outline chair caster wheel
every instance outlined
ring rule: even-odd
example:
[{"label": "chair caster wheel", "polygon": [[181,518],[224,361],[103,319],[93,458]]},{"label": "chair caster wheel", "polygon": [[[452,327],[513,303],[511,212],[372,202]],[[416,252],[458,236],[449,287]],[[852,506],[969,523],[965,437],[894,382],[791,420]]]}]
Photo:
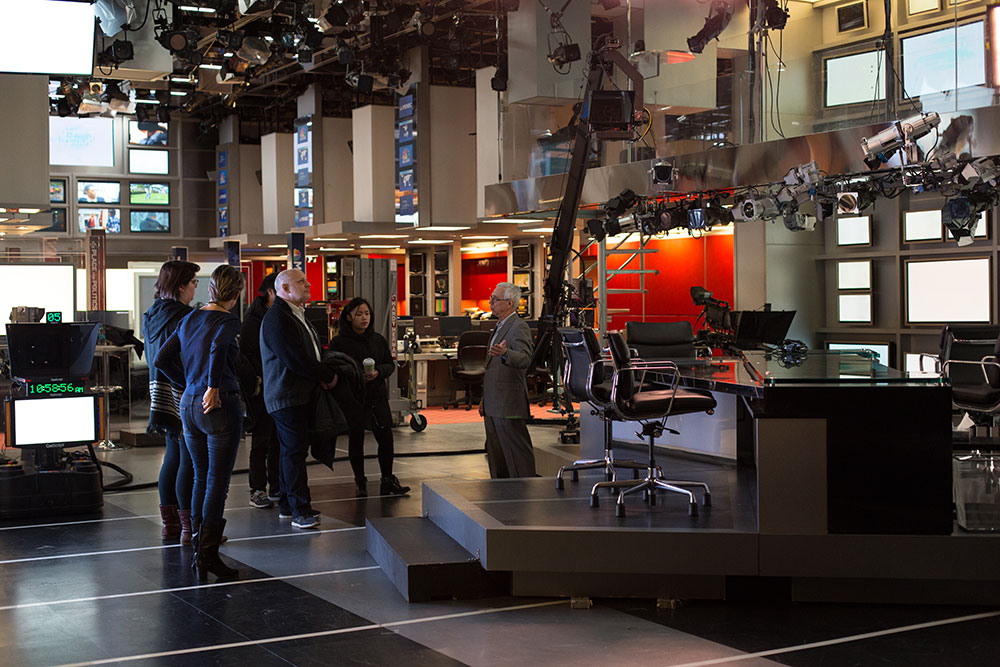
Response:
[{"label": "chair caster wheel", "polygon": [[689,516],[694,517],[698,516],[698,508],[697,503],[690,503],[688,512]]},{"label": "chair caster wheel", "polygon": [[579,480],[579,475],[578,471],[574,470],[572,471],[571,472],[571,481],[574,482],[578,482]]},{"label": "chair caster wheel", "polygon": [[620,503],[616,505],[616,517],[625,517],[625,508],[624,504]]},{"label": "chair caster wheel", "polygon": [[707,492],[706,492],[703,497],[702,502],[703,506],[706,507],[711,507],[711,494]]},{"label": "chair caster wheel", "polygon": [[563,479],[561,476],[557,476],[556,481],[556,489],[559,490],[563,490],[564,488],[564,484]]},{"label": "chair caster wheel", "polygon": [[599,507],[599,498],[597,494],[592,494],[590,500],[590,507],[595,508]]}]

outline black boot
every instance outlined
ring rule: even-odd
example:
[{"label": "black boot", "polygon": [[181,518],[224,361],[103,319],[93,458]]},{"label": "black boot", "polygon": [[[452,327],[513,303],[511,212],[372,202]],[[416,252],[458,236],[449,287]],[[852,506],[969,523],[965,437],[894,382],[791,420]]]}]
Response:
[{"label": "black boot", "polygon": [[195,566],[199,581],[207,582],[209,573],[213,574],[220,580],[230,580],[238,578],[238,570],[228,567],[219,556],[219,546],[226,521],[222,520],[217,523],[204,523],[201,528],[198,540],[198,548],[195,562]]},{"label": "black boot", "polygon": [[389,495],[404,495],[410,491],[410,487],[402,485],[395,475],[390,474],[381,478],[380,492],[382,496]]},{"label": "black boot", "polygon": [[197,574],[198,570],[198,561],[200,550],[201,525],[192,514],[191,521],[191,545],[193,549],[191,567]]},{"label": "black boot", "polygon": [[363,477],[356,477],[355,480],[356,486],[356,490],[355,497],[359,498],[363,498],[368,496],[367,487],[367,482],[366,478],[362,476]]}]

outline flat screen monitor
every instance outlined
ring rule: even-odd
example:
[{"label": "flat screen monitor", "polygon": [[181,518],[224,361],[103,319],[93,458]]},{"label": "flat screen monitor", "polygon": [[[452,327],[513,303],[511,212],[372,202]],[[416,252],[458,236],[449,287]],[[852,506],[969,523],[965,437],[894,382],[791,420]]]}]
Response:
[{"label": "flat screen monitor", "polygon": [[871,228],[869,216],[838,216],[837,221],[837,246],[848,246],[871,245]]},{"label": "flat screen monitor", "polygon": [[166,206],[170,204],[170,187],[168,183],[162,182],[153,182],[149,183],[135,182],[129,183],[129,203],[133,205],[145,205]]},{"label": "flat screen monitor", "polygon": [[411,295],[423,295],[425,290],[424,284],[425,280],[423,275],[409,275],[409,290]]},{"label": "flat screen monitor", "polygon": [[[75,267],[71,264],[0,264],[0,285],[13,286],[31,286],[31,290],[11,288],[0,289],[0,324],[9,322],[12,308],[22,306],[42,308],[47,312],[61,312],[66,318],[74,311],[75,299]],[[4,333],[0,326],[0,334]]]},{"label": "flat screen monitor", "polygon": [[86,118],[49,116],[49,165],[105,167],[114,167],[113,118]]},{"label": "flat screen monitor", "polygon": [[857,261],[845,261],[837,263],[838,279],[838,289],[843,290],[866,289],[870,289],[872,285],[872,265],[871,260],[859,260]]},{"label": "flat screen monitor", "polygon": [[435,276],[434,283],[435,293],[441,295],[448,293],[448,280],[446,275],[439,275]]},{"label": "flat screen monitor", "polygon": [[84,233],[89,229],[103,229],[108,233],[119,234],[121,230],[120,210],[104,208],[102,209],[80,208],[78,211],[78,223],[80,232]]},{"label": "flat screen monitor", "polygon": [[293,192],[294,196],[295,207],[300,208],[313,208],[313,188],[294,188]]},{"label": "flat screen monitor", "polygon": [[7,429],[10,439],[9,445],[16,447],[49,446],[85,446],[99,439],[99,403],[97,395],[67,396],[36,398],[15,398],[12,403],[11,422]]},{"label": "flat screen monitor", "polygon": [[512,283],[523,290],[530,290],[531,286],[531,279],[532,275],[531,272],[514,272],[512,275]]},{"label": "flat screen monitor", "polygon": [[991,270],[989,257],[965,259],[951,259],[924,261],[910,261],[906,263],[906,281],[905,290],[907,321],[913,323],[977,323],[990,321],[991,285]]},{"label": "flat screen monitor", "polygon": [[164,150],[141,149],[131,148],[128,150],[129,156],[129,173],[152,174],[158,174],[165,175],[169,173],[169,152]]},{"label": "flat screen monitor", "polygon": [[823,62],[824,78],[824,106],[828,107],[864,103],[885,99],[885,70],[884,53],[880,50],[826,58]]},{"label": "flat screen monitor", "polygon": [[902,38],[900,44],[903,84],[908,95],[914,97],[945,92],[968,87],[985,85],[986,81],[986,56],[984,20],[969,23]]},{"label": "flat screen monitor", "polygon": [[88,204],[92,205],[102,203],[121,204],[121,186],[119,182],[99,181],[77,181],[77,202],[81,204]]},{"label": "flat screen monitor", "polygon": [[877,357],[877,363],[886,366],[890,366],[890,345],[885,343],[841,343],[827,342],[826,349],[833,351],[852,351],[869,350],[876,353]]},{"label": "flat screen monitor", "polygon": [[51,213],[52,215],[52,224],[48,227],[39,231],[56,232],[67,232],[66,219],[66,208],[54,208]]},{"label": "flat screen monitor", "polygon": [[325,304],[317,306],[308,306],[305,310],[305,316],[308,321],[316,332],[322,345],[327,345],[329,342],[329,320]]},{"label": "flat screen monitor", "polygon": [[164,147],[168,145],[169,137],[169,125],[165,122],[129,120],[128,125],[128,142],[130,145],[159,146]]},{"label": "flat screen monitor", "polygon": [[425,338],[439,337],[443,334],[441,332],[440,317],[434,317],[422,316],[420,317],[414,317],[413,321],[414,331],[418,337]]},{"label": "flat screen monitor", "polygon": [[512,262],[515,267],[530,267],[532,262],[532,247],[528,245],[514,245],[512,249]]},{"label": "flat screen monitor", "polygon": [[446,337],[457,338],[463,333],[472,329],[471,317],[467,316],[448,316],[440,318],[440,335]]},{"label": "flat screen monitor", "polygon": [[18,0],[3,2],[3,19],[0,23],[0,72],[77,75],[92,76],[94,68],[95,15],[92,3],[50,0]]},{"label": "flat screen monitor", "polygon": [[734,314],[736,318],[735,346],[744,349],[750,349],[764,343],[775,345],[780,344],[786,337],[796,311],[738,311]]},{"label": "flat screen monitor", "polygon": [[66,179],[50,179],[49,203],[67,203],[66,196]]},{"label": "flat screen monitor", "polygon": [[170,212],[166,211],[138,211],[134,210],[130,212],[130,232],[137,233],[168,233],[171,231],[170,220]]},{"label": "flat screen monitor", "polygon": [[425,272],[425,255],[422,253],[409,254],[409,269],[410,273],[421,274]]},{"label": "flat screen monitor", "polygon": [[30,381],[71,380],[88,376],[93,363],[99,328],[98,324],[77,322],[56,324],[36,323],[11,323],[6,325],[9,357],[12,377]]},{"label": "flat screen monitor", "polygon": [[449,270],[449,256],[447,251],[436,251],[434,254],[434,268],[436,273],[447,273]]}]

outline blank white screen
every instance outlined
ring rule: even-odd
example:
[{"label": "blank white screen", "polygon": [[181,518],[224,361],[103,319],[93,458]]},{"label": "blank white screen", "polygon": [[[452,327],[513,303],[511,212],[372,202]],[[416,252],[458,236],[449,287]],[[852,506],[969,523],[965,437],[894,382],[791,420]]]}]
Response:
[{"label": "blank white screen", "polygon": [[871,261],[838,262],[838,288],[843,290],[846,289],[869,289],[871,286]]},{"label": "blank white screen", "polygon": [[909,322],[953,323],[968,322],[990,322],[990,262],[988,258],[909,262],[907,268],[906,299]]},{"label": "blank white screen", "polygon": [[0,72],[93,75],[94,32],[95,18],[92,4],[84,2],[72,2],[49,0],[9,0],[3,3],[3,19],[0,23]]},{"label": "blank white screen", "polygon": [[97,440],[98,425],[95,415],[95,406],[96,396],[73,396],[14,401],[14,439],[18,446],[93,441]]},{"label": "blank white screen", "polygon": [[7,286],[0,290],[0,320],[5,324],[9,322],[11,309],[16,306],[42,307],[48,312],[56,311],[62,313],[64,321],[72,321],[74,302],[74,266],[67,264],[56,264],[44,266],[32,265],[0,264],[0,285]]},{"label": "blank white screen", "polygon": [[870,102],[874,99],[880,100],[885,98],[885,70],[884,55],[880,50],[852,55],[830,58],[825,61],[826,84],[825,89],[825,107],[864,102]]},{"label": "blank white screen", "polygon": [[49,165],[88,166],[114,167],[113,118],[81,118],[49,116]]},{"label": "blank white screen", "polygon": [[928,211],[909,211],[904,214],[904,241],[929,240],[940,240],[942,236],[941,210],[930,210]]},{"label": "blank white screen", "polygon": [[855,343],[827,343],[827,348],[834,351],[843,350],[857,350],[866,349],[875,352],[878,356],[877,362],[882,365],[889,366],[888,360],[889,354],[889,346],[885,344]]},{"label": "blank white screen", "polygon": [[870,243],[870,225],[868,216],[852,216],[848,217],[838,217],[837,222],[837,244],[842,246],[851,245],[866,245]]},{"label": "blank white screen", "polygon": [[979,21],[971,23],[901,39],[901,57],[903,68],[903,82],[908,95],[918,97],[922,95],[953,90],[960,88],[985,84],[985,65],[984,22]]},{"label": "blank white screen", "polygon": [[871,294],[843,294],[839,296],[839,322],[871,322],[872,318]]},{"label": "blank white screen", "polygon": [[169,174],[169,152],[165,150],[135,149],[129,149],[129,171],[133,173],[156,174]]},{"label": "blank white screen", "polygon": [[[106,269],[106,309],[110,311],[133,311],[135,303],[135,272],[131,269]],[[88,310],[86,269],[76,269],[76,276],[77,280],[76,295],[77,310],[81,311]]]}]

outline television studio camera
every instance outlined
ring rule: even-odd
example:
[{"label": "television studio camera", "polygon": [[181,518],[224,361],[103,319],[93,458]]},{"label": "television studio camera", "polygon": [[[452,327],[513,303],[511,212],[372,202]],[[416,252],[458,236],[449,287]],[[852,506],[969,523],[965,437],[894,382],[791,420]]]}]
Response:
[{"label": "television studio camera", "polygon": [[[101,397],[93,392],[88,382],[99,332],[99,323],[10,323],[6,327],[11,388],[10,395],[4,399],[6,446],[21,449],[20,461],[0,459],[0,519],[97,511],[103,504],[102,474],[93,446],[108,426],[101,419]],[[87,447],[87,453],[65,451],[65,449]]]},{"label": "television studio camera", "polygon": [[[698,347],[723,350],[728,353],[744,350],[758,349],[777,354],[782,358],[802,355],[808,348],[803,342],[786,338],[796,311],[775,311],[766,303],[763,310],[733,311],[727,302],[714,298],[710,291],[700,286],[694,286],[689,289],[694,304],[704,308],[695,323],[696,332],[695,343]],[[696,329],[704,321],[705,327]]]}]

